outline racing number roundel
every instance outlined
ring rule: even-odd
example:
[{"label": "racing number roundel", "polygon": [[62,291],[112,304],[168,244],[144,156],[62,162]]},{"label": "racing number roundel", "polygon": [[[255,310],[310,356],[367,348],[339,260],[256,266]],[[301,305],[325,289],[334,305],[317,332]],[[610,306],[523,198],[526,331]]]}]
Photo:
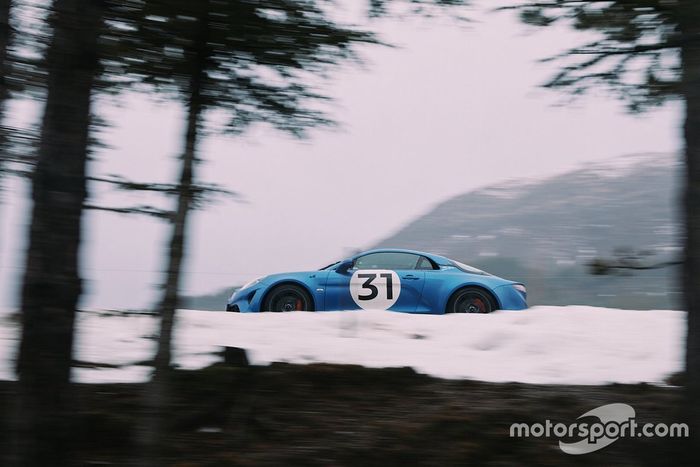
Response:
[{"label": "racing number roundel", "polygon": [[396,272],[389,270],[382,270],[372,269],[370,270],[357,270],[353,275],[350,281],[350,293],[353,299],[358,306],[363,309],[386,310],[396,303],[399,297],[401,290],[401,284],[399,276]]}]

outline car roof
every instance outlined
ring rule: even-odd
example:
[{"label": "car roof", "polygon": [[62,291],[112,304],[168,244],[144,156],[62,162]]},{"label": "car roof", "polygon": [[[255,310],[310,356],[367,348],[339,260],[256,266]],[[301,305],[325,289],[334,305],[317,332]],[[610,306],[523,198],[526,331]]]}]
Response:
[{"label": "car roof", "polygon": [[353,259],[362,256],[373,253],[387,253],[391,252],[398,253],[406,253],[420,255],[425,256],[432,260],[438,264],[450,264],[452,260],[448,258],[441,256],[425,252],[414,250],[407,249],[387,248],[383,248],[379,249],[374,249],[362,252],[357,254],[352,257]]}]

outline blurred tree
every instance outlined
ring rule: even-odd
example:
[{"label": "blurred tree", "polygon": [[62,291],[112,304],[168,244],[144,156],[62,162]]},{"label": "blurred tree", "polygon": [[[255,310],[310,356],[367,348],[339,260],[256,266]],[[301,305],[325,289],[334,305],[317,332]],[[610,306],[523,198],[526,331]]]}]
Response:
[{"label": "blurred tree", "polygon": [[371,34],[334,23],[314,2],[292,0],[236,1],[201,0],[195,3],[186,0],[176,1],[148,1],[137,37],[149,46],[138,48],[132,70],[142,65],[146,83],[183,101],[187,111],[187,117],[180,176],[177,186],[177,204],[173,217],[162,297],[158,310],[161,321],[154,364],[155,371],[147,396],[147,422],[140,435],[148,453],[144,463],[151,464],[162,462],[159,450],[163,431],[161,422],[168,403],[167,374],[171,364],[172,337],[181,281],[182,262],[185,254],[185,237],[191,208],[196,201],[195,176],[198,145],[201,139],[206,110],[221,109],[228,113],[227,131],[239,133],[255,122],[265,122],[283,131],[302,137],[307,128],[331,123],[312,103],[325,97],[314,90],[312,75],[353,56],[351,45],[376,41]]},{"label": "blurred tree", "polygon": [[[46,101],[33,177],[33,201],[30,234],[21,299],[23,329],[17,368],[20,380],[19,415],[19,465],[62,465],[68,463],[70,423],[69,384],[75,312],[82,288],[78,265],[82,211],[85,207],[88,154],[91,146],[90,129],[96,126],[90,103],[97,92],[117,92],[129,88],[154,89],[185,102],[188,118],[179,184],[163,186],[92,177],[125,187],[177,194],[177,209],[171,213],[145,207],[112,209],[121,212],[143,212],[171,219],[173,227],[163,297],[159,306],[162,322],[155,364],[155,389],[170,364],[171,342],[188,214],[206,192],[222,190],[195,184],[196,153],[206,111],[215,108],[229,112],[228,132],[239,133],[255,122],[265,122],[302,138],[307,128],[332,123],[318,105],[327,98],[312,85],[327,68],[354,57],[353,44],[378,42],[372,34],[353,27],[344,27],[329,18],[332,2],[305,0],[204,0],[197,2],[182,0],[56,0],[48,6],[39,4],[50,12],[50,29],[34,24],[20,35],[33,51],[46,52],[13,57],[13,79]],[[459,5],[461,0],[406,0],[408,5]],[[149,392],[151,407],[162,408],[165,401],[158,389]],[[371,16],[386,14],[386,1],[371,1]],[[160,429],[148,433],[156,436]]]},{"label": "blurred tree", "polygon": [[164,322],[156,361],[157,372],[170,366],[170,338],[173,312],[176,306],[188,213],[195,199],[193,187],[198,144],[201,136],[205,111],[216,108],[227,111],[229,115],[227,130],[239,134],[254,122],[264,122],[301,137],[307,128],[331,123],[321,112],[313,109],[313,102],[325,98],[314,90],[311,75],[352,56],[351,47],[354,43],[374,41],[372,34],[334,24],[313,2],[292,0],[236,1],[203,0],[196,3],[185,0],[178,2],[149,1],[145,10],[145,22],[138,35],[150,41],[148,48],[141,48],[138,62],[145,65],[146,82],[167,93],[171,93],[186,102],[187,118],[180,178],[177,187],[178,193],[162,300],[159,309]]},{"label": "blurred tree", "polygon": [[[544,86],[551,88],[567,90],[576,96],[596,87],[605,86],[626,102],[631,112],[639,112],[673,99],[681,99],[685,102],[684,151],[686,173],[683,197],[685,228],[685,243],[682,280],[685,307],[688,312],[687,339],[686,343],[687,407],[691,435],[695,440],[700,433],[700,2],[695,0],[543,0],[503,8],[519,10],[521,19],[528,24],[545,27],[557,23],[566,23],[575,29],[592,34],[596,39],[549,59],[561,62],[561,71]],[[688,460],[699,461],[700,454],[692,448],[687,451]]]},{"label": "blurred tree", "polygon": [[657,261],[649,261],[655,254],[653,250],[636,250],[632,248],[617,248],[613,253],[611,257],[596,257],[588,263],[589,272],[593,275],[601,275],[624,274],[634,271],[640,271],[665,268],[675,266],[682,266],[684,262],[675,260]]},{"label": "blurred tree", "polygon": [[[318,87],[319,77],[328,69],[348,59],[357,59],[353,45],[379,43],[372,33],[350,26],[344,26],[331,18],[331,2],[302,0],[201,0],[195,3],[186,0],[170,1],[151,0],[146,3],[135,35],[140,46],[130,48],[137,54],[128,61],[129,73],[142,74],[144,83],[185,103],[187,112],[186,127],[177,192],[177,205],[171,220],[172,226],[162,297],[157,311],[161,319],[152,383],[147,392],[148,420],[140,436],[149,452],[147,463],[158,462],[160,441],[154,437],[162,436],[161,420],[168,402],[167,374],[171,364],[172,338],[179,295],[189,213],[201,192],[195,188],[198,145],[201,139],[206,111],[216,109],[228,115],[225,131],[238,135],[255,123],[262,122],[298,137],[304,137],[309,128],[333,124],[330,118],[321,110],[320,103],[327,99]],[[464,4],[461,0],[413,1],[407,2],[415,7]],[[370,16],[386,14],[387,1],[370,1]]]},{"label": "blurred tree", "polygon": [[6,142],[5,119],[5,110],[6,104],[9,94],[5,76],[6,77],[8,73],[8,51],[10,42],[12,35],[12,29],[10,23],[10,15],[12,3],[11,0],[0,0],[0,178],[2,175],[4,166]]},{"label": "blurred tree", "polygon": [[18,464],[30,466],[67,465],[71,433],[70,392],[69,388],[75,312],[82,288],[78,267],[78,251],[80,246],[82,210],[86,195],[85,174],[88,153],[92,90],[98,73],[98,33],[102,16],[103,2],[96,0],[56,0],[53,4],[50,22],[53,30],[45,65],[48,72],[46,103],[40,134],[40,143],[33,178],[31,224],[21,295],[22,333],[17,366],[19,385],[17,428],[18,434]]},{"label": "blurred tree", "polygon": [[39,10],[47,11],[39,7],[34,0],[0,0],[0,177],[10,175],[29,176],[35,160],[35,154],[37,150],[39,130],[36,125],[24,128],[15,127],[6,114],[8,101],[14,97],[44,97],[46,92],[46,67],[43,59],[48,41],[47,26],[41,20],[42,15],[33,16]]}]

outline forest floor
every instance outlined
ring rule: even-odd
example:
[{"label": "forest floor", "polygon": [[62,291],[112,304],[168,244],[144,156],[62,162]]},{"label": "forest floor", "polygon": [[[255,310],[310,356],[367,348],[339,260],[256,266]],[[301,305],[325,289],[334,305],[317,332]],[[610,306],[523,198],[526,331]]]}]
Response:
[{"label": "forest floor", "polygon": [[[682,388],[641,384],[616,384],[593,386],[498,383],[433,378],[408,368],[375,369],[352,365],[275,363],[269,366],[234,367],[219,363],[200,370],[178,370],[173,373],[166,451],[168,465],[179,467],[212,466],[364,466],[423,465],[427,466],[482,465],[496,466],[547,465],[674,465],[685,440],[662,438],[623,438],[599,451],[574,457],[559,450],[557,438],[510,438],[511,423],[573,423],[581,414],[607,403],[625,403],[635,408],[638,423],[682,423]],[[144,385],[139,383],[76,384],[75,450],[81,465],[127,465],[136,453],[136,427]],[[16,382],[0,381],[0,410],[8,414]],[[8,432],[4,429],[0,444],[7,442]]]}]

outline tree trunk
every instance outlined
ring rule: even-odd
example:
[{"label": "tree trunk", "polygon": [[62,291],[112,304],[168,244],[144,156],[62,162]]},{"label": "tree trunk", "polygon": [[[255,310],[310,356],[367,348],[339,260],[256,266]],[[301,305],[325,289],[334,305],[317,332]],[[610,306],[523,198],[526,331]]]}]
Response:
[{"label": "tree trunk", "polygon": [[172,342],[179,299],[187,226],[193,198],[194,171],[199,133],[199,127],[204,108],[202,102],[202,86],[206,57],[208,0],[201,0],[201,8],[198,20],[198,43],[193,62],[192,73],[188,91],[186,136],[178,190],[177,206],[172,223],[172,232],[169,244],[167,265],[163,287],[163,295],[159,305],[160,326],[157,342],[157,349],[154,361],[154,372],[151,382],[146,388],[145,401],[146,421],[142,438],[145,442],[146,459],[140,459],[143,465],[154,466],[166,464],[163,454],[164,439],[166,427],[165,422],[170,401],[169,375],[172,359]]},{"label": "tree trunk", "polygon": [[[686,110],[684,127],[686,176],[683,195],[685,226],[685,244],[683,274],[682,279],[685,309],[687,313],[686,366],[686,413],[690,426],[691,441],[687,443],[686,460],[689,464],[700,465],[700,454],[697,449],[700,432],[700,42],[692,39],[682,47],[681,56],[683,73],[682,80],[682,92],[686,102]],[[684,36],[693,37],[700,35],[700,6],[696,0],[684,0],[680,17],[681,31]]]},{"label": "tree trunk", "polygon": [[22,331],[17,367],[19,378],[16,460],[22,466],[56,466],[69,465],[72,412],[70,382],[75,315],[82,288],[79,270],[79,253],[83,204],[86,197],[86,171],[91,111],[91,94],[98,68],[98,37],[102,13],[101,0],[56,0],[53,4],[52,22],[53,34],[47,57],[48,85],[37,160],[33,178],[31,226],[21,295]]},{"label": "tree trunk", "polygon": [[192,79],[190,99],[188,106],[188,119],[185,143],[185,151],[182,158],[182,164],[178,190],[177,208],[172,223],[172,233],[169,245],[169,254],[163,295],[159,309],[161,324],[158,340],[158,345],[154,364],[156,373],[165,372],[171,367],[172,336],[175,320],[175,311],[179,304],[179,295],[182,265],[185,249],[185,239],[188,219],[193,197],[194,167],[196,160],[196,149],[198,138],[198,129],[202,111],[200,89],[201,79],[197,76]]}]

